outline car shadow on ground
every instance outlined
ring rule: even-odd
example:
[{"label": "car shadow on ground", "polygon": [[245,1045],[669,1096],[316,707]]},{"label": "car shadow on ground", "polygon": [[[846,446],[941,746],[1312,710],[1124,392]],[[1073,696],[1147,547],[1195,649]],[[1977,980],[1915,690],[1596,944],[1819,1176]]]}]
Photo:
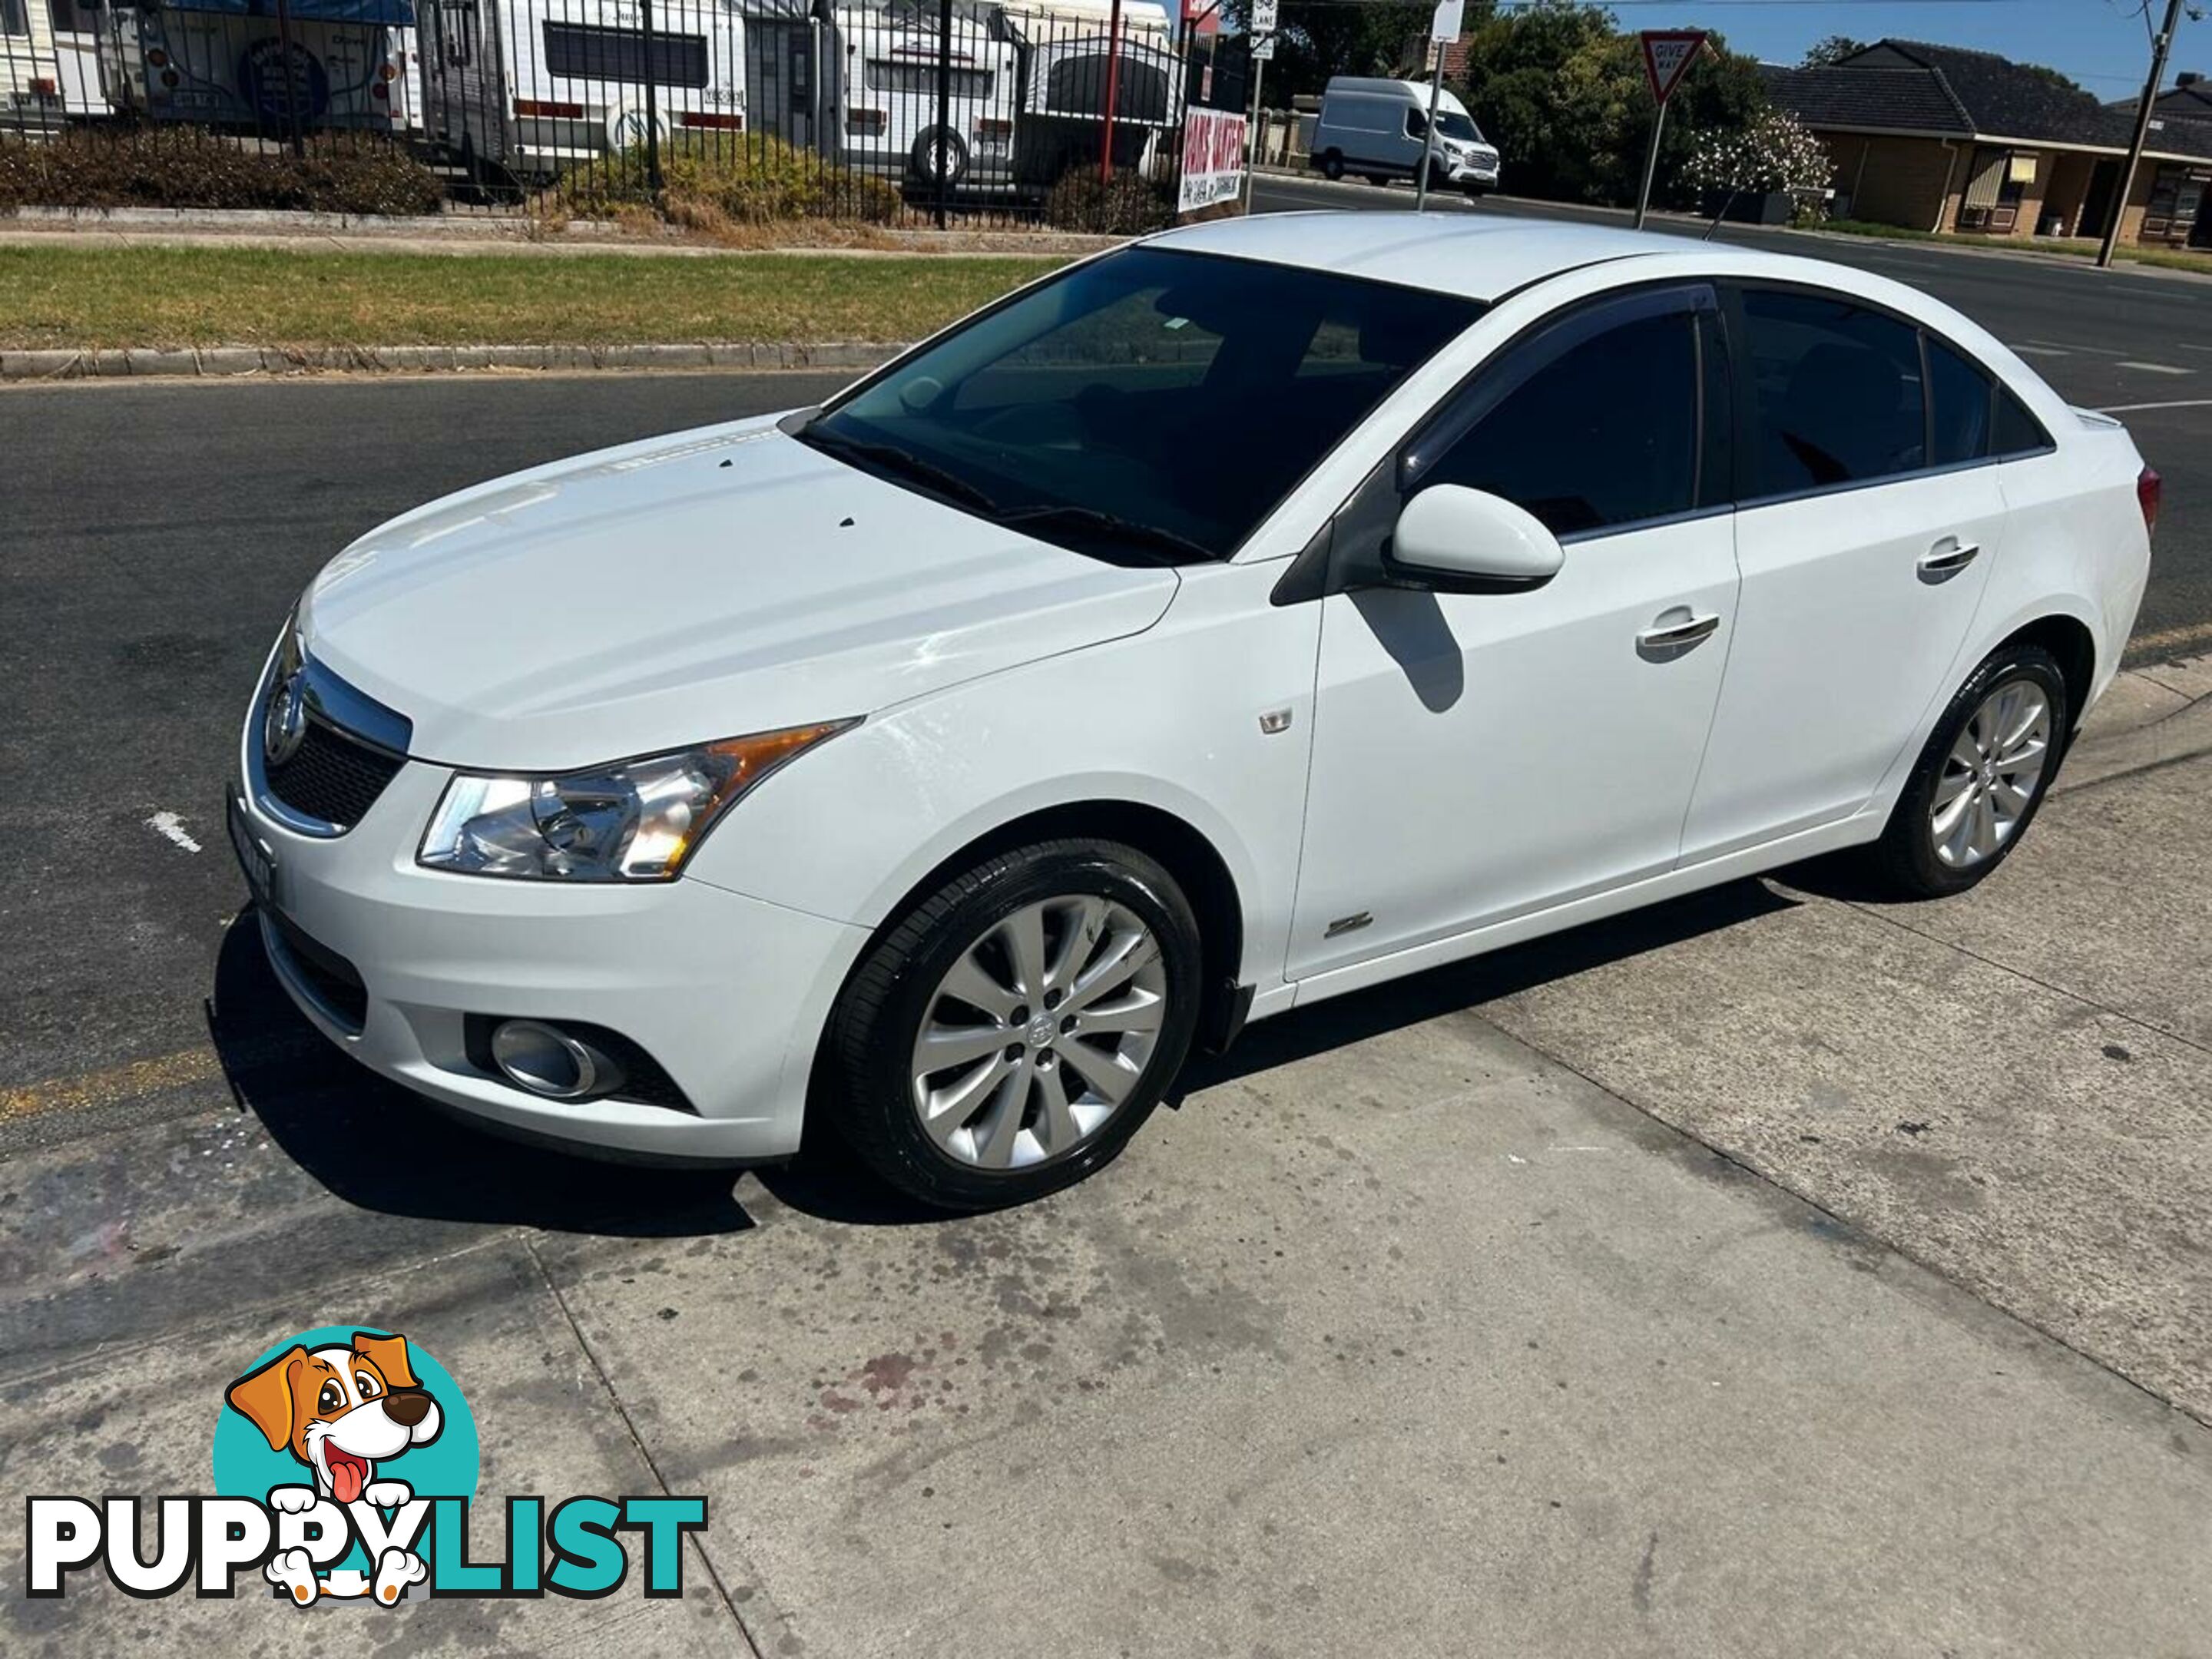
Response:
[{"label": "car shadow on ground", "polygon": [[626,1237],[691,1237],[741,1231],[754,1224],[734,1194],[733,1172],[623,1166],[498,1139],[446,1115],[416,1096],[368,1072],[321,1038],[293,1006],[270,965],[251,909],[229,927],[218,956],[209,1016],[210,1035],[234,1094],[289,1158],[338,1199],[366,1209],[399,1216]]},{"label": "car shadow on ground", "polygon": [[[313,1031],[276,981],[250,911],[230,928],[218,958],[210,1031],[236,1097],[301,1169],[345,1202],[393,1215],[623,1237],[691,1237],[740,1232],[756,1224],[738,1195],[739,1172],[622,1165],[496,1138],[455,1119],[354,1063]],[[1224,1055],[1195,1055],[1165,1104],[1175,1110],[1206,1090],[1329,1050],[1487,1003],[1511,994],[1726,928],[1799,902],[1757,880],[1745,880],[1342,997],[1253,1026]],[[817,1121],[796,1161],[750,1173],[767,1200],[820,1219],[848,1225],[912,1225],[951,1218],[896,1193],[848,1155]]]}]

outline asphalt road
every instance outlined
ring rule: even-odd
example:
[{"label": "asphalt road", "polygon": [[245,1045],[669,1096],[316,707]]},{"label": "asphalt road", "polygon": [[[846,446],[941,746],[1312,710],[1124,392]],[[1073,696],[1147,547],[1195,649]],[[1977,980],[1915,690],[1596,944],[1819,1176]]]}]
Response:
[{"label": "asphalt road", "polygon": [[[2150,591],[2138,621],[2130,662],[2203,649],[2212,639],[2212,279],[2124,270],[2098,271],[2087,262],[1966,252],[1837,235],[1818,237],[1727,227],[1720,239],[1834,261],[1914,285],[1958,307],[2020,352],[2069,400],[2080,406],[2120,411],[2144,455],[2166,481]],[[1256,211],[1403,210],[1413,206],[1413,190],[1264,175],[1255,183]],[[1626,223],[1626,215],[1612,210],[1439,194],[1430,198],[1437,211]],[[1670,217],[1649,222],[1659,233],[1698,236],[1704,227]]]}]

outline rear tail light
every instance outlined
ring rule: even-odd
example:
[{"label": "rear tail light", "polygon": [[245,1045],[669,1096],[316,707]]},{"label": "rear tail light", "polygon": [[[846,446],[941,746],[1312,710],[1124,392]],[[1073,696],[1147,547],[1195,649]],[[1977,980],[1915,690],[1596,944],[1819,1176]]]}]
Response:
[{"label": "rear tail light", "polygon": [[167,55],[163,49],[155,48],[145,53],[145,61],[154,68],[158,69],[166,67],[169,61]]},{"label": "rear tail light", "polygon": [[580,103],[534,100],[516,100],[514,106],[516,116],[547,118],[580,119],[584,116],[584,106]]},{"label": "rear tail light", "polygon": [[1011,120],[1000,118],[982,117],[975,122],[975,132],[978,137],[987,138],[1004,138],[1011,137],[1014,125]]},{"label": "rear tail light", "polygon": [[2136,493],[2147,533],[2154,531],[2160,511],[2162,492],[2162,479],[2158,472],[2146,465],[2140,471],[2136,484]]},{"label": "rear tail light", "polygon": [[692,112],[681,114],[678,118],[680,125],[689,128],[743,131],[745,119],[741,113],[720,113]]},{"label": "rear tail light", "polygon": [[55,77],[33,77],[30,82],[30,90],[33,96],[41,99],[52,99],[58,96],[58,85]]},{"label": "rear tail light", "polygon": [[856,136],[871,137],[880,136],[884,131],[887,121],[887,112],[882,110],[863,109],[852,109],[848,111],[846,125],[848,133]]},{"label": "rear tail light", "polygon": [[373,82],[369,88],[369,94],[374,100],[385,100],[389,97],[388,87],[383,81]]}]

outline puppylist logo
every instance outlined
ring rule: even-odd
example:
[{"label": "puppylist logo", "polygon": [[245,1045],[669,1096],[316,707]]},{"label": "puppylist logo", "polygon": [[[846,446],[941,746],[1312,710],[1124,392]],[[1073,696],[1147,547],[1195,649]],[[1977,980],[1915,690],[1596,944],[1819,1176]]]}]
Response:
[{"label": "puppylist logo", "polygon": [[[481,1462],[476,1421],[453,1377],[425,1351],[398,1333],[326,1326],[271,1347],[224,1389],[213,1443],[214,1495],[33,1497],[27,1501],[26,1592],[33,1598],[64,1595],[72,1575],[99,1566],[118,1589],[146,1600],[192,1589],[199,1598],[231,1598],[241,1573],[257,1574],[271,1593],[302,1608],[348,1601],[393,1607],[412,1597],[607,1597],[623,1588],[631,1565],[620,1534],[629,1531],[641,1541],[642,1594],[652,1598],[681,1595],[684,1534],[707,1527],[704,1497],[506,1497],[506,1550],[497,1561],[469,1533]],[[150,1558],[140,1551],[142,1508],[151,1502],[156,1515]]]}]

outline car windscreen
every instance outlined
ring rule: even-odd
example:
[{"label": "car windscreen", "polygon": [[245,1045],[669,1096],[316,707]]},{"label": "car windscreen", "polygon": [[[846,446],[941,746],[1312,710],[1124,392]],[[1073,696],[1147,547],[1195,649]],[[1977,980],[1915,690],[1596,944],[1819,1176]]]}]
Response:
[{"label": "car windscreen", "polygon": [[1415,368],[1476,319],[1483,307],[1472,300],[1275,264],[1138,246],[1080,265],[981,315],[862,386],[798,431],[803,441],[984,516],[1102,557],[1227,558],[1291,488]]},{"label": "car windscreen", "polygon": [[1469,142],[1480,142],[1482,136],[1474,122],[1468,116],[1448,111],[1439,112],[1437,123],[1439,133],[1445,137]]}]

